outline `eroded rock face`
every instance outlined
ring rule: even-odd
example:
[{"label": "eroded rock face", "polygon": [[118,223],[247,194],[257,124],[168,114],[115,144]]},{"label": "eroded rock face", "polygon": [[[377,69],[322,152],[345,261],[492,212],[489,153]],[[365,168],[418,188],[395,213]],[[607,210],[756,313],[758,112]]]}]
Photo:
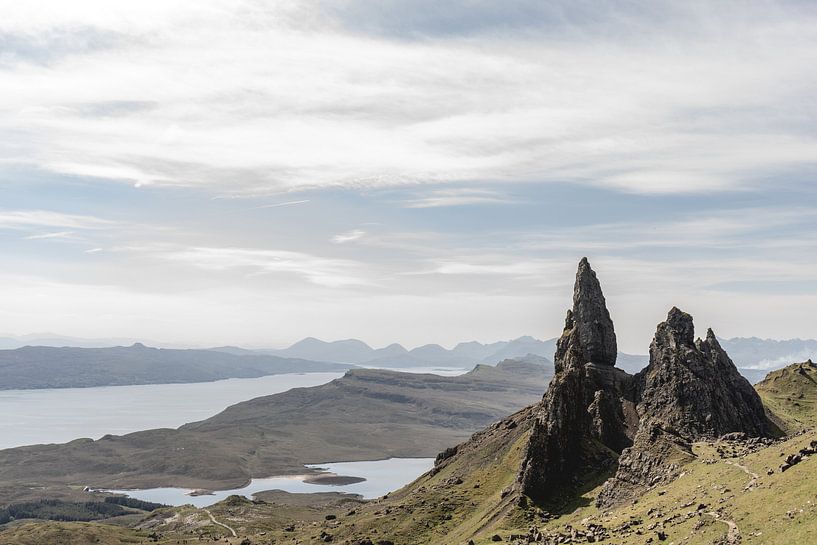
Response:
[{"label": "eroded rock face", "polygon": [[597,277],[585,258],[579,264],[574,290],[573,309],[568,311],[563,332],[558,342],[554,363],[556,372],[543,399],[538,417],[532,431],[518,479],[521,493],[538,500],[547,499],[567,486],[574,486],[584,468],[595,469],[613,464],[618,453],[630,444],[633,433],[634,394],[632,377],[623,371],[615,368],[616,344],[614,328]]},{"label": "eroded rock face", "polygon": [[572,316],[578,343],[574,343],[574,347],[579,351],[584,362],[592,362],[596,364],[614,366],[616,361],[617,353],[617,343],[613,325],[600,284],[587,259],[583,258],[579,263],[574,290]]},{"label": "eroded rock face", "polygon": [[752,437],[770,436],[773,430],[766,417],[761,399],[746,379],[740,375],[732,361],[721,347],[711,329],[704,340],[695,340],[693,320],[689,315],[674,307],[669,313],[666,321],[659,324],[651,346],[649,366],[635,377],[638,403],[639,426],[633,445],[621,454],[616,476],[607,481],[597,500],[599,507],[609,507],[631,498],[652,485],[671,480],[677,476],[680,465],[692,458],[691,445],[693,441],[739,431]]},{"label": "eroded rock face", "polygon": [[673,307],[665,321],[659,325],[650,348],[650,365],[636,378],[643,386],[639,408],[639,413],[660,423],[662,427],[674,429],[680,434],[695,438],[710,436],[715,437],[732,432],[743,432],[752,437],[763,436],[770,433],[761,399],[749,382],[739,372],[710,329],[705,339],[694,340],[693,317]]}]

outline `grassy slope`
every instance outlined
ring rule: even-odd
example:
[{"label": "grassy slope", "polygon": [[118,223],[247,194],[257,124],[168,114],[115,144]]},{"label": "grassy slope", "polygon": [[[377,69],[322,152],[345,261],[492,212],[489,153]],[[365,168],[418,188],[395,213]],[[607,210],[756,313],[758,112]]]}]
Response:
[{"label": "grassy slope", "polygon": [[118,545],[148,543],[148,533],[97,523],[49,523],[27,522],[27,523],[12,525],[0,532],[0,545]]},{"label": "grassy slope", "polygon": [[755,387],[767,408],[783,423],[786,431],[790,432],[817,426],[817,365],[810,362],[794,364],[771,373]]},{"label": "grassy slope", "polygon": [[[817,458],[812,457],[782,473],[776,470],[785,455],[794,453],[817,438],[817,433],[809,432],[757,452],[743,456],[720,458],[714,444],[700,443],[694,447],[699,459],[687,465],[683,476],[667,486],[653,489],[639,499],[637,503],[619,508],[608,513],[600,513],[591,505],[562,518],[553,529],[563,529],[568,524],[580,529],[593,522],[612,528],[632,519],[640,519],[643,535],[619,533],[612,535],[608,541],[623,545],[642,544],[647,536],[657,542],[657,531],[663,531],[670,542],[707,545],[727,535],[729,527],[725,521],[731,521],[738,527],[743,544],[809,544],[817,531],[817,466]],[[753,479],[739,465],[758,475],[753,486],[749,486]],[[696,509],[700,503],[707,505],[699,513]],[[716,513],[719,519],[707,513]],[[652,524],[659,525],[650,530]]]}]

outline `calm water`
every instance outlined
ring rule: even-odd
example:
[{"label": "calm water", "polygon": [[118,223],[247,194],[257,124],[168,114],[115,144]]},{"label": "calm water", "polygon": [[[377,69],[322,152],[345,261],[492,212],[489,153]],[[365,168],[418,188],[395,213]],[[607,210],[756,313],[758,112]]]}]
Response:
[{"label": "calm water", "polygon": [[173,384],[30,390],[0,390],[0,448],[43,443],[60,443],[83,437],[98,438],[106,434],[118,435],[153,428],[175,428],[187,423],[207,418],[236,403],[257,397],[282,392],[293,388],[321,385],[343,375],[340,373],[310,373],[306,374],[285,374],[249,379],[231,379],[205,383]]},{"label": "calm water", "polygon": [[[183,384],[171,384],[28,390],[0,390],[0,449],[26,445],[48,443],[61,443],[84,437],[96,439],[106,434],[120,435],[136,431],[157,428],[175,428],[187,423],[205,419],[236,403],[258,397],[282,392],[292,388],[318,386],[340,377],[342,373],[307,373],[303,374],[285,374],[249,379],[230,379],[212,382]],[[466,369],[440,367],[399,369],[404,372],[422,372],[450,376],[462,374]]]},{"label": "calm water", "polygon": [[362,495],[365,498],[375,498],[402,487],[433,467],[434,458],[392,458],[387,460],[373,461],[329,463],[306,466],[312,468],[321,469],[336,475],[361,477],[367,480],[363,482],[338,486],[303,483],[304,476],[294,476],[253,479],[247,487],[238,489],[218,491],[213,495],[199,496],[190,496],[191,489],[169,488],[160,488],[140,490],[121,490],[112,492],[122,493],[141,500],[171,505],[193,504],[197,507],[206,507],[224,499],[230,495],[235,494],[251,497],[252,495],[265,490],[280,490],[299,493],[326,492],[344,492]]}]

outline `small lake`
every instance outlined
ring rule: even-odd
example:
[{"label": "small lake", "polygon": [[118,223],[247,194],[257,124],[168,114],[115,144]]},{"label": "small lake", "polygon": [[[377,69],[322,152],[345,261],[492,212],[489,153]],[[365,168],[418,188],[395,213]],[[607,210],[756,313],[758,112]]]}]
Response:
[{"label": "small lake", "polygon": [[84,437],[96,439],[106,434],[118,435],[154,428],[176,428],[184,424],[205,419],[236,403],[258,397],[283,392],[292,388],[318,386],[340,377],[343,373],[307,373],[303,374],[283,374],[247,379],[230,379],[204,383],[170,384],[27,390],[0,390],[0,414],[5,415],[0,421],[0,449],[32,444],[61,443]]},{"label": "small lake", "polygon": [[256,493],[268,490],[282,490],[295,493],[338,492],[358,494],[367,499],[379,497],[387,493],[401,488],[432,468],[434,462],[434,458],[392,458],[387,460],[371,461],[328,463],[305,466],[310,468],[321,469],[331,474],[364,478],[364,482],[342,485],[312,484],[303,481],[306,476],[290,476],[253,479],[247,487],[216,492],[212,495],[190,496],[192,489],[170,488],[161,488],[138,490],[112,490],[111,492],[126,494],[136,499],[176,506],[190,504],[200,507],[206,507],[223,500],[234,494],[250,497]]}]

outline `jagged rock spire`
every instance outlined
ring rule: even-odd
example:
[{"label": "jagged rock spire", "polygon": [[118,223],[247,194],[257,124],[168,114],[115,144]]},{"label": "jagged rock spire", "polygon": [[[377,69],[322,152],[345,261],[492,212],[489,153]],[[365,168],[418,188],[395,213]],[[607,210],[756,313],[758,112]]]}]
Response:
[{"label": "jagged rock spire", "polygon": [[676,462],[694,457],[691,447],[692,442],[707,437],[716,437],[732,432],[742,432],[750,436],[767,436],[775,432],[767,418],[759,395],[739,372],[719,343],[713,331],[709,329],[705,340],[695,340],[693,318],[674,306],[669,312],[666,321],[659,324],[650,347],[650,365],[635,377],[638,401],[639,426],[632,447],[625,450],[620,457],[616,476],[606,482],[596,501],[600,507],[609,507],[636,497],[651,485],[674,479],[680,470]]},{"label": "jagged rock spire", "polygon": [[578,346],[586,362],[591,362],[602,365],[615,365],[617,353],[617,346],[614,328],[600,284],[586,257],[579,262],[574,289],[572,318],[574,322],[578,338]]},{"label": "jagged rock spire", "polygon": [[709,329],[705,340],[694,340],[694,324],[691,316],[674,307],[669,312],[666,321],[659,324],[650,349],[650,365],[644,370],[642,399],[638,411],[689,437],[716,436],[739,430],[753,436],[761,436],[769,432],[761,400],[749,382],[744,378],[718,342],[714,332]]},{"label": "jagged rock spire", "polygon": [[587,472],[587,467],[614,463],[616,454],[631,444],[632,432],[628,428],[628,412],[634,417],[630,376],[614,367],[617,349],[614,329],[599,282],[587,259],[583,257],[578,267],[573,298],[573,309],[568,311],[564,330],[558,342],[554,361],[556,373],[542,401],[539,417],[533,427],[519,476],[520,491],[535,500],[547,500],[566,487],[575,487],[579,475]]}]

